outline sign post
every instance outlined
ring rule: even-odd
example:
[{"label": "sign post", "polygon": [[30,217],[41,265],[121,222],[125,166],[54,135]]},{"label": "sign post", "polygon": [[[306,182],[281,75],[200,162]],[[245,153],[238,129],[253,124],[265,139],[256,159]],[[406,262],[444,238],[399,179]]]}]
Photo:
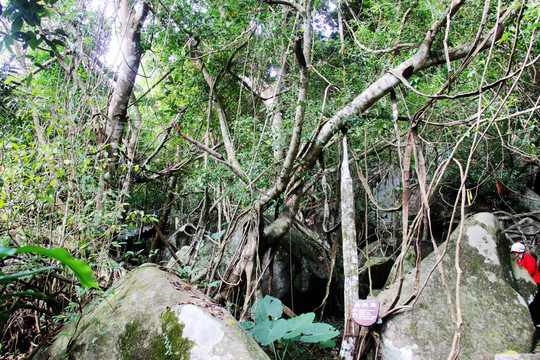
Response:
[{"label": "sign post", "polygon": [[361,326],[367,327],[373,325],[377,321],[379,313],[379,300],[376,298],[370,298],[365,300],[356,300],[353,307],[352,312],[352,316],[355,322]]}]

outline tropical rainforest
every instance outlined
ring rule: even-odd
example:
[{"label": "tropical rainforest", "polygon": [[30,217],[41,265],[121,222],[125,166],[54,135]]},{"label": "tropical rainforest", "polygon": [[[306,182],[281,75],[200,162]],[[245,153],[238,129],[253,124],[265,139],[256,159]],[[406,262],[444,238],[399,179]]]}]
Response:
[{"label": "tropical rainforest", "polygon": [[[260,282],[289,231],[296,228],[328,258],[331,274],[324,298],[334,297],[335,313],[341,314],[342,349],[356,349],[360,333],[348,311],[359,296],[358,268],[377,253],[392,257],[398,266],[409,249],[420,249],[443,241],[457,221],[472,212],[489,211],[516,218],[523,210],[520,195],[527,186],[539,192],[540,44],[536,36],[540,27],[539,0],[225,0],[0,0],[0,242],[1,356],[16,358],[33,353],[62,320],[70,316],[134,266],[172,256],[178,250],[170,235],[181,230],[189,240],[189,266],[195,266],[202,243],[211,241],[223,249],[235,233],[241,237],[224,270],[215,258],[204,280],[206,292],[241,318],[264,290]],[[92,268],[95,279],[83,286],[72,272],[59,270],[59,260],[44,249],[63,249]],[[392,183],[385,193],[379,185],[385,181]],[[34,246],[18,253],[6,250]]]}]

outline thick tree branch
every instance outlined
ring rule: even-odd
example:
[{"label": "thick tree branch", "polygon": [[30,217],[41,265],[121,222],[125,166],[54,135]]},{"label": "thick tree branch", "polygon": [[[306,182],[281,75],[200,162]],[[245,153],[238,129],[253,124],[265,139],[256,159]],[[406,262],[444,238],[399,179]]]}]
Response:
[{"label": "thick tree branch", "polygon": [[294,9],[298,12],[300,13],[304,13],[305,12],[305,8],[301,5],[296,2],[292,1],[282,0],[260,0],[264,3],[271,4],[269,5],[275,4],[284,5],[290,7]]},{"label": "thick tree branch", "polygon": [[[444,26],[446,19],[446,14],[444,19],[438,21],[432,25],[419,51],[373,83],[365,90],[320,127],[302,157],[303,161],[298,165],[296,175],[286,182],[282,181],[289,178],[281,177],[274,187],[260,199],[260,204],[265,204],[276,198],[284,191],[283,187],[288,186],[287,192],[289,196],[287,203],[290,210],[299,206],[293,202],[298,201],[303,190],[304,174],[314,167],[322,151],[337,131],[346,127],[344,121],[349,118],[365,111],[400,84],[401,80],[391,73],[398,74],[405,79],[427,68],[446,63],[447,59],[454,61],[486,48],[502,34],[501,27],[497,26],[482,37],[482,41],[474,41],[470,43],[448,49],[448,52],[440,51],[430,51],[430,47],[436,34]],[[276,221],[266,227],[264,235],[283,236],[289,228],[282,228],[286,224],[280,216]],[[464,1],[454,1],[447,11],[453,16]],[[501,23],[509,17],[517,9],[509,9],[501,18]]]},{"label": "thick tree branch", "polygon": [[[352,101],[341,110],[336,113],[331,119],[322,126],[314,141],[310,145],[308,152],[305,156],[306,160],[304,168],[311,168],[317,159],[320,152],[325,145],[339,128],[344,127],[343,120],[356,115],[365,111],[402,82],[401,79],[392,74],[400,74],[401,78],[407,79],[420,71],[446,62],[446,57],[444,51],[433,51],[427,54],[418,51],[415,55],[406,60],[373,83]],[[451,48],[448,52],[449,58],[453,61],[463,58],[470,52],[474,50],[474,43],[469,43],[464,45]],[[486,35],[486,41],[482,42],[485,48],[500,35],[500,30],[494,38],[493,31]]]}]

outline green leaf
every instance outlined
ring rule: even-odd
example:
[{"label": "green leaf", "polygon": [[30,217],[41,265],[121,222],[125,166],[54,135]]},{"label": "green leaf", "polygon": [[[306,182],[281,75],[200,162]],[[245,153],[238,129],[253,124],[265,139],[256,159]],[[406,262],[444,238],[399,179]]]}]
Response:
[{"label": "green leaf", "polygon": [[315,317],[315,313],[311,312],[309,313],[305,313],[295,317],[287,320],[287,333],[282,337],[285,339],[291,339],[300,335],[301,335],[308,326],[311,325]]},{"label": "green leaf", "polygon": [[[28,36],[28,41],[27,39],[28,44],[32,50],[34,50],[36,49],[38,44],[37,41],[35,33],[32,31],[27,31],[26,33]],[[31,76],[31,73],[30,74]]]},{"label": "green leaf", "polygon": [[282,316],[283,310],[282,302],[278,299],[267,295],[263,299],[259,298],[255,303],[252,308],[252,317],[256,323],[266,320],[270,317],[273,320],[278,319]]},{"label": "green leaf", "polygon": [[21,16],[17,16],[13,21],[11,25],[11,32],[12,34],[20,31],[22,27],[23,23],[23,20]]},{"label": "green leaf", "polygon": [[331,339],[340,333],[332,326],[328,324],[320,323],[313,323],[306,328],[302,333],[306,334],[300,337],[300,341],[314,343],[323,342]]},{"label": "green leaf", "polygon": [[62,248],[48,249],[37,246],[28,245],[14,249],[15,253],[12,252],[11,248],[5,249],[5,247],[0,247],[0,258],[10,255],[21,253],[27,253],[29,252],[44,255],[58,260],[72,270],[79,280],[83,287],[92,287],[100,290],[100,288],[95,281],[92,269],[82,260],[75,260],[66,250]]},{"label": "green leaf", "polygon": [[11,35],[6,35],[4,36],[4,40],[3,42],[5,43],[6,47],[8,47],[12,45],[13,45],[13,39]]},{"label": "green leaf", "polygon": [[8,256],[12,256],[16,254],[16,248],[2,246],[1,248],[0,246],[0,258],[3,258]]},{"label": "green leaf", "polygon": [[251,321],[243,321],[239,323],[245,330],[249,330],[252,329],[255,325],[255,323]]},{"label": "green leaf", "polygon": [[507,40],[510,34],[508,33],[510,32],[504,32],[502,36],[497,42],[497,43],[501,43]]},{"label": "green leaf", "polygon": [[30,296],[40,298],[44,298],[53,299],[52,297],[48,295],[41,292],[31,291],[25,291],[19,292],[15,291],[15,292],[8,293],[0,296],[0,299],[5,298],[15,297],[22,296]]},{"label": "green leaf", "polygon": [[33,76],[32,73],[28,73],[30,74],[27,76],[26,82],[26,86],[29,87],[31,84]]},{"label": "green leaf", "polygon": [[57,28],[55,31],[57,34],[65,37],[68,37],[68,34],[61,28]]},{"label": "green leaf", "polygon": [[254,327],[251,331],[252,336],[262,345],[267,345],[283,337],[287,330],[287,321],[284,319],[280,319],[275,321],[266,320],[259,323]]},{"label": "green leaf", "polygon": [[15,280],[15,279],[28,276],[47,271],[52,270],[60,270],[60,269],[54,266],[48,266],[43,268],[35,269],[33,270],[20,272],[8,275],[0,275],[0,284],[9,282]]},{"label": "green leaf", "polygon": [[336,342],[333,340],[329,340],[325,341],[322,341],[317,343],[317,346],[322,349],[327,348],[332,348],[336,346]]}]

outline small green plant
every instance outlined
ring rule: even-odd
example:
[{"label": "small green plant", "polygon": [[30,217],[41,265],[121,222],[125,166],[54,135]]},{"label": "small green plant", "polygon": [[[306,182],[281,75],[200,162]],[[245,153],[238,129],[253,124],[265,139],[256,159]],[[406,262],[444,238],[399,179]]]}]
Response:
[{"label": "small green plant", "polygon": [[[283,307],[279,299],[269,296],[263,298],[259,298],[252,307],[251,312],[252,321],[242,322],[242,326],[262,345],[271,345],[277,359],[283,359],[287,351],[288,346],[296,342],[316,343],[320,348],[336,346],[332,339],[340,333],[330,324],[312,322],[316,316],[313,312],[305,313],[293,318],[287,319],[282,319]],[[281,357],[276,353],[276,349],[274,345],[276,341],[284,346],[284,353]]]}]

